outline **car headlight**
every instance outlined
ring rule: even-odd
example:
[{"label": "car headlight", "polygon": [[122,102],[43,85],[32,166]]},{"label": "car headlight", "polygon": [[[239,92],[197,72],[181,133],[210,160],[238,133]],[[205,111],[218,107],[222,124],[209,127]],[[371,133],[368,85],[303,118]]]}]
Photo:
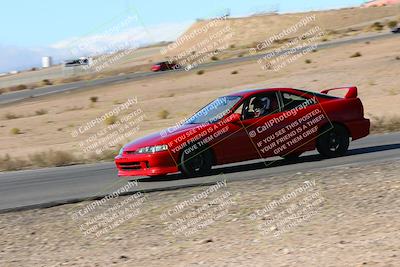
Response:
[{"label": "car headlight", "polygon": [[120,150],[118,155],[122,155],[124,150],[124,148],[123,146]]},{"label": "car headlight", "polygon": [[156,146],[152,146],[141,148],[136,151],[136,153],[140,154],[153,153],[157,152],[164,151],[168,150],[168,146],[166,145],[158,145]]}]

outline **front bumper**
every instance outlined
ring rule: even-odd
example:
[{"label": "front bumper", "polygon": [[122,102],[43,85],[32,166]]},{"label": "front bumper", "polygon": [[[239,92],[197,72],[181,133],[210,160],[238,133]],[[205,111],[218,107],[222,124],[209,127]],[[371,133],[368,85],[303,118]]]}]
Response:
[{"label": "front bumper", "polygon": [[172,156],[169,151],[163,151],[150,154],[126,154],[118,155],[115,159],[115,163],[118,169],[118,176],[154,176],[165,175],[169,173],[174,173],[179,171],[178,167],[176,162]]}]

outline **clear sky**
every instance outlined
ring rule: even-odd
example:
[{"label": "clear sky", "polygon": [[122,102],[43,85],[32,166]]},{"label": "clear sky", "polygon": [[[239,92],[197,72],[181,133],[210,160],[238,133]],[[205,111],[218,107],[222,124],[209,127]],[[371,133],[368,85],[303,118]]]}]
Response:
[{"label": "clear sky", "polygon": [[13,0],[1,2],[0,16],[0,71],[4,70],[5,61],[10,59],[10,53],[15,55],[27,53],[45,53],[46,48],[59,48],[75,39],[98,34],[103,30],[122,22],[131,15],[139,14],[139,19],[125,26],[125,31],[130,27],[135,28],[135,36],[138,36],[139,29],[145,29],[148,34],[143,36],[143,41],[149,42],[150,34],[155,41],[159,41],[163,38],[172,40],[198,18],[208,18],[222,15],[224,11],[229,9],[232,16],[242,16],[264,11],[278,10],[282,13],[289,12],[315,10],[360,5],[364,0],[326,0],[322,1],[296,0],[279,1],[273,0],[268,1],[262,0],[202,0],[198,1],[178,0],[115,0],[111,1],[89,0],[60,0],[56,1],[44,0]]},{"label": "clear sky", "polygon": [[299,0],[276,1],[254,0],[203,0],[199,1],[177,0],[152,0],[148,1],[118,0],[109,1],[81,0],[56,1],[52,0],[14,0],[1,2],[0,17],[0,43],[4,45],[34,46],[49,45],[65,39],[86,34],[117,16],[121,16],[131,7],[135,7],[145,25],[150,26],[171,22],[178,23],[183,23],[200,18],[205,18],[215,16],[229,8],[233,16],[244,15],[264,10],[279,8],[280,12],[286,12],[358,5],[364,1],[356,0],[327,0],[321,1]]}]

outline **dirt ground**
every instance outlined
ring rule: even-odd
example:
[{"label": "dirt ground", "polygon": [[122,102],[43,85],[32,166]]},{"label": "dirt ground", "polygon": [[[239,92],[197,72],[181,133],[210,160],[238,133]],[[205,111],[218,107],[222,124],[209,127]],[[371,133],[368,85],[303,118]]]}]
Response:
[{"label": "dirt ground", "polygon": [[[278,72],[262,70],[257,62],[234,64],[206,69],[204,74],[198,75],[197,70],[163,75],[156,78],[100,87],[80,92],[70,92],[0,107],[0,156],[8,153],[11,157],[22,156],[51,149],[69,151],[81,155],[85,154],[77,144],[107,126],[103,123],[85,133],[73,138],[70,134],[82,125],[108,112],[130,98],[138,97],[138,104],[131,109],[141,108],[146,117],[140,124],[140,130],[119,143],[123,144],[140,136],[174,125],[192,114],[202,106],[219,96],[244,89],[274,87],[294,87],[316,91],[340,86],[357,85],[359,89],[359,94],[364,104],[367,117],[400,115],[399,105],[400,97],[399,79],[400,57],[400,38],[391,38],[368,43],[361,43],[320,50],[305,55]],[[95,104],[88,99],[93,96],[99,97]],[[13,128],[20,129],[20,134],[11,134]],[[350,57],[357,52],[361,52],[361,57]],[[5,118],[11,114],[19,118]],[[42,110],[46,112],[42,115],[35,114]],[[306,59],[312,60],[310,64],[305,63]]]},{"label": "dirt ground", "polygon": [[[400,266],[400,222],[399,211],[400,203],[399,160],[365,165],[351,165],[277,176],[269,176],[267,169],[265,178],[254,180],[229,182],[229,174],[221,177],[221,181],[227,180],[226,184],[163,192],[143,194],[133,201],[133,196],[125,196],[106,202],[87,213],[77,213],[88,207],[92,202],[59,206],[52,208],[0,214],[0,266],[14,267],[19,266],[387,266]],[[123,205],[107,214],[121,214],[103,225],[105,227],[114,226],[107,232],[87,230],[103,212],[119,203]],[[133,216],[115,225],[115,221],[120,219],[129,204],[135,204],[127,211]],[[278,205],[272,206],[273,201],[278,201]]]}]

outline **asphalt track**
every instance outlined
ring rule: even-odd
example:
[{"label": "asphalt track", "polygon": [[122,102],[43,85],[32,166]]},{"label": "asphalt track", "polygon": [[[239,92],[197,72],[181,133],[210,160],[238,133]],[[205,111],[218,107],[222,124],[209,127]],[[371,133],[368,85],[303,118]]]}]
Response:
[{"label": "asphalt track", "polygon": [[[149,72],[125,74],[121,75],[97,79],[96,80],[82,81],[59,85],[43,87],[32,90],[26,90],[10,93],[0,95],[0,105],[20,101],[34,97],[36,98],[42,96],[66,92],[68,91],[83,90],[93,87],[103,85],[108,85],[118,83],[123,83],[137,80],[141,80],[162,75],[171,75],[176,72],[183,71],[185,70],[176,70],[178,71],[158,72]],[[361,36],[320,43],[317,48],[320,50],[348,44],[378,40],[386,38],[398,38],[400,34],[396,35],[389,32],[365,36]],[[250,61],[254,60],[254,61],[267,55],[268,54],[260,54],[238,58],[234,58],[212,62],[200,65],[198,68],[206,69],[212,67],[229,64]],[[283,51],[279,55],[287,51]]]},{"label": "asphalt track", "polygon": [[[115,191],[125,185],[127,180],[116,177],[116,169],[113,163],[102,163],[98,164],[84,165],[0,173],[0,212],[48,207],[61,204],[77,202],[87,199],[97,199]],[[353,164],[357,165],[389,160],[400,160],[400,132],[381,135],[375,135],[353,142],[347,155],[339,158],[323,159],[315,152],[311,152],[304,155],[297,162],[292,163],[276,158],[271,158],[264,161],[259,160],[215,167],[212,175],[204,177],[185,179],[179,174],[170,175],[162,179],[153,179],[147,178],[139,180],[139,186],[134,190],[156,191],[209,184],[219,180],[233,181],[265,178],[270,179],[278,179],[282,174],[302,172],[310,170],[319,170],[323,171],[327,168],[340,168],[346,165]]]}]

